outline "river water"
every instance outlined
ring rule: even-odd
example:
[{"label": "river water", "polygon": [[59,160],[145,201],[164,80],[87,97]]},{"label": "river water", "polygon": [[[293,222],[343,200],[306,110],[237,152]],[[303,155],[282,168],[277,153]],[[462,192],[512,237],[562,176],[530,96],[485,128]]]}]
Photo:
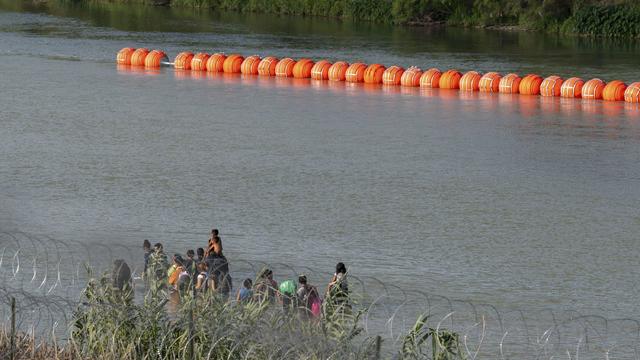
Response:
[{"label": "river water", "polygon": [[[173,252],[204,245],[210,228],[220,227],[229,259],[283,263],[329,275],[337,260],[347,263],[352,273],[411,290],[493,306],[503,311],[524,310],[530,313],[572,311],[609,318],[640,318],[638,269],[640,221],[640,109],[629,104],[379,87],[299,80],[181,73],[170,69],[139,71],[115,67],[115,54],[123,46],[161,48],[173,56],[183,50],[303,57],[468,70],[550,74],[640,81],[640,41],[569,38],[527,33],[452,29],[402,28],[316,19],[210,13],[199,11],[111,5],[35,4],[1,0],[0,7],[0,227],[4,232],[23,231],[68,240],[139,246],[143,238],[160,241]],[[317,275],[312,281],[322,285],[328,280]],[[141,252],[130,254],[140,262]]]}]

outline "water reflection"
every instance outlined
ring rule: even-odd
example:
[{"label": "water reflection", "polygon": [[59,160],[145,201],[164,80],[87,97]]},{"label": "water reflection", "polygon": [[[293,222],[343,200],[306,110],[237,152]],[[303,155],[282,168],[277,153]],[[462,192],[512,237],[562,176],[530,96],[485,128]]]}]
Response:
[{"label": "water reflection", "polygon": [[515,112],[524,118],[546,118],[554,114],[569,118],[585,119],[585,115],[601,117],[607,124],[617,126],[623,122],[633,125],[639,124],[640,104],[554,97],[531,96],[515,94],[468,92],[451,89],[437,89],[376,84],[354,83],[307,79],[275,77],[172,69],[163,70],[121,65],[117,65],[117,73],[125,75],[150,75],[155,76],[171,71],[176,80],[209,80],[213,84],[252,86],[281,89],[288,88],[303,90],[329,91],[350,96],[412,96],[434,98],[444,104],[452,104],[456,107],[467,106],[484,113],[493,113],[507,115]]}]

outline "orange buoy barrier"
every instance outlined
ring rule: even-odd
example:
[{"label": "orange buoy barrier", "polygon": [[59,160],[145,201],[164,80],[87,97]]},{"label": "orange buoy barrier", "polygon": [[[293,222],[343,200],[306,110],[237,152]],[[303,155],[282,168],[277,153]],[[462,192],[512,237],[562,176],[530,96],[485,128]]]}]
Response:
[{"label": "orange buoy barrier", "polygon": [[345,81],[346,77],[346,72],[350,65],[346,62],[342,61],[335,62],[337,63],[332,64],[329,70],[328,76],[330,81]]},{"label": "orange buoy barrier", "polygon": [[[246,58],[238,54],[227,56],[221,53],[210,55],[204,51],[195,55],[187,50],[176,56],[173,64],[177,71],[199,71],[220,72],[282,77],[311,78],[318,80],[344,81],[354,83],[398,85],[405,87],[413,87],[455,89],[462,91],[478,91],[490,93],[519,93],[525,95],[540,95],[544,97],[556,97],[592,99],[603,99],[609,101],[624,101],[632,103],[640,103],[640,82],[635,82],[628,86],[622,81],[616,80],[608,83],[596,78],[586,81],[576,76],[565,80],[558,76],[541,77],[535,74],[529,74],[521,78],[515,73],[508,74],[503,77],[500,73],[490,72],[484,75],[475,71],[468,71],[464,75],[457,70],[451,69],[443,73],[435,67],[423,72],[420,68],[413,66],[406,70],[398,65],[387,68],[380,64],[349,63],[340,61],[333,64],[326,60],[321,60],[316,63],[312,60],[304,58],[297,61],[290,58],[279,60],[273,56],[262,59],[257,54]],[[116,56],[117,67],[144,66],[148,69],[158,68],[170,61],[163,51],[127,47],[119,50]],[[560,104],[547,98],[546,104]],[[194,72],[190,76],[205,76]],[[388,91],[402,91],[398,89],[387,88]],[[371,90],[379,86],[369,86]],[[461,97],[450,92],[451,96]],[[309,81],[297,80],[305,83]]]},{"label": "orange buoy barrier", "polygon": [[408,87],[416,87],[420,86],[420,80],[423,73],[421,69],[415,66],[411,66],[403,73],[400,80],[400,85]]},{"label": "orange buoy barrier", "polygon": [[365,70],[363,79],[365,83],[373,84],[377,84],[382,83],[383,74],[386,69],[384,65],[378,64],[370,64]]},{"label": "orange buoy barrier", "polygon": [[561,95],[561,88],[564,81],[561,77],[557,76],[550,76],[545,78],[541,84],[540,89],[540,95],[548,97],[557,97]]},{"label": "orange buoy barrier", "polygon": [[610,82],[604,87],[602,96],[603,100],[608,101],[620,101],[624,100],[624,94],[627,87],[623,81],[615,80]]},{"label": "orange buoy barrier", "polygon": [[582,98],[585,99],[601,100],[603,96],[603,91],[606,85],[601,79],[595,78],[584,83],[582,90]]},{"label": "orange buoy barrier", "polygon": [[382,80],[383,84],[388,85],[400,85],[402,76],[405,71],[404,68],[397,66],[391,66],[384,71]]},{"label": "orange buoy barrier", "polygon": [[542,83],[543,79],[539,76],[534,74],[530,74],[521,79],[519,89],[519,93],[525,95],[540,95],[540,87]]},{"label": "orange buoy barrier", "polygon": [[262,76],[275,76],[276,74],[276,66],[279,61],[279,59],[275,57],[269,57],[271,56],[267,57],[266,57],[261,60],[258,66],[258,74]]},{"label": "orange buoy barrier", "polygon": [[236,54],[231,54],[233,55],[230,55],[224,60],[223,65],[223,72],[226,73],[240,73],[242,62],[244,61],[244,57],[240,55]]},{"label": "orange buoy barrier", "polygon": [[355,83],[364,82],[364,73],[367,67],[367,65],[363,63],[352,63],[347,69],[345,75],[345,81]]},{"label": "orange buoy barrier", "polygon": [[480,80],[483,76],[481,74],[475,71],[469,71],[462,76],[459,83],[459,87],[461,91],[479,91],[479,86]]},{"label": "orange buoy barrier", "polygon": [[420,79],[420,87],[429,88],[439,88],[439,84],[442,74],[440,70],[436,68],[431,68],[423,73]]},{"label": "orange buoy barrier", "polygon": [[145,48],[139,48],[134,51],[131,55],[131,59],[130,61],[132,66],[144,66],[146,57],[149,53],[149,50]]},{"label": "orange buoy barrier", "polygon": [[572,77],[564,81],[561,87],[560,96],[567,98],[581,98],[582,94],[582,89],[584,85],[584,81],[580,78],[576,77]]},{"label": "orange buoy barrier", "polygon": [[120,65],[131,65],[131,57],[135,50],[134,48],[126,47],[120,50],[117,54],[116,59],[116,63]]},{"label": "orange buoy barrier", "polygon": [[207,62],[210,56],[210,54],[206,53],[198,53],[194,55],[191,61],[191,69],[195,71],[206,71],[207,69]]},{"label": "orange buoy barrier", "polygon": [[329,78],[329,69],[330,69],[332,65],[329,61],[325,60],[321,60],[317,62],[316,62],[312,68],[311,71],[311,78],[317,80],[328,80]]},{"label": "orange buoy barrier", "polygon": [[514,73],[510,73],[501,78],[499,86],[499,93],[506,93],[515,94],[519,93],[519,90],[522,79],[518,75]]},{"label": "orange buoy barrier", "polygon": [[453,70],[449,70],[442,74],[439,83],[439,87],[443,89],[459,89],[459,85],[462,75],[459,71],[451,69]]},{"label": "orange buoy barrier", "polygon": [[624,94],[624,99],[626,102],[633,103],[639,103],[640,101],[640,82],[634,82],[627,87]]},{"label": "orange buoy barrier", "polygon": [[261,58],[256,55],[252,55],[254,56],[249,56],[243,60],[241,64],[240,71],[242,74],[251,75],[257,75],[260,62],[261,62]]},{"label": "orange buoy barrier", "polygon": [[494,93],[499,92],[500,84],[502,77],[499,73],[495,72],[489,72],[481,77],[479,84],[479,91],[483,92]]},{"label": "orange buoy barrier", "polygon": [[191,68],[191,61],[195,55],[191,52],[182,52],[178,54],[174,60],[174,68],[184,70],[190,70]]},{"label": "orange buoy barrier", "polygon": [[285,58],[281,60],[276,64],[275,73],[276,77],[293,77],[293,67],[295,66],[296,62],[296,61],[290,58]]},{"label": "orange buoy barrier", "polygon": [[168,64],[169,60],[167,56],[163,51],[157,50],[151,50],[153,51],[149,52],[145,58],[145,60],[144,64],[146,68],[159,68],[162,64],[163,62]]},{"label": "orange buoy barrier", "polygon": [[206,64],[206,68],[208,72],[222,72],[224,71],[223,66],[224,62],[227,58],[225,54],[221,53],[215,53],[209,57]]},{"label": "orange buoy barrier", "polygon": [[298,60],[295,64],[293,68],[293,76],[296,78],[310,78],[311,76],[311,71],[314,65],[313,61],[309,59],[304,58],[299,60]]}]

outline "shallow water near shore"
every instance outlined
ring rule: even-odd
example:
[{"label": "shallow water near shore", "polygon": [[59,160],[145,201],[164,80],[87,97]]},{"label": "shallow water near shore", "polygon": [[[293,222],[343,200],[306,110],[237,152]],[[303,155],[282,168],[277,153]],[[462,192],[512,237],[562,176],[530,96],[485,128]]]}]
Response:
[{"label": "shallow water near shore", "polygon": [[[161,48],[173,56],[183,50],[320,58],[466,70],[551,74],[640,81],[640,47],[638,41],[616,42],[525,33],[451,29],[398,28],[315,19],[225,14],[116,5],[28,5],[0,0],[0,203],[0,229],[4,232],[23,231],[65,240],[138,245],[146,238],[164,243],[171,253],[205,245],[210,227],[220,227],[232,269],[234,258],[307,267],[327,276],[310,280],[324,285],[337,261],[346,261],[354,275],[375,278],[402,288],[497,306],[500,310],[555,311],[575,310],[608,318],[640,318],[638,267],[640,220],[640,109],[630,104],[383,87],[284,79],[186,73],[167,69],[148,71],[115,67],[115,53],[124,46]],[[142,251],[128,255],[142,262]]]}]

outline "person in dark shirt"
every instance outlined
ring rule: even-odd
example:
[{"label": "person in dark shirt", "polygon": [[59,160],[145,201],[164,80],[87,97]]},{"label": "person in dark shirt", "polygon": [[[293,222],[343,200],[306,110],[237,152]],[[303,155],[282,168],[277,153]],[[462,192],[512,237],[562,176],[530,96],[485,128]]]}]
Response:
[{"label": "person in dark shirt", "polygon": [[222,247],[220,243],[214,243],[213,248],[206,260],[208,271],[208,288],[213,290],[215,292],[225,301],[227,300],[232,289],[232,279],[230,275],[228,259],[222,254]]},{"label": "person in dark shirt", "polygon": [[144,259],[144,263],[143,278],[147,271],[149,260],[149,258],[153,252],[150,241],[146,238],[143,242]]}]

